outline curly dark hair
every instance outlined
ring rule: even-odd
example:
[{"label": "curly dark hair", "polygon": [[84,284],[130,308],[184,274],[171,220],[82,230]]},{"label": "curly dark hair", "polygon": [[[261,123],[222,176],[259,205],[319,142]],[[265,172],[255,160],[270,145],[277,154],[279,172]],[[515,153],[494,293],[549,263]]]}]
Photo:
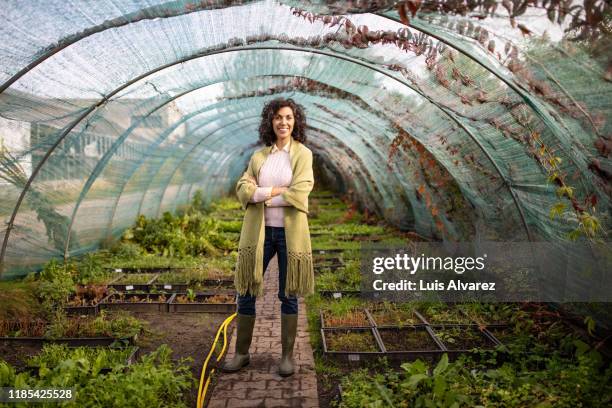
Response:
[{"label": "curly dark hair", "polygon": [[271,146],[276,140],[276,136],[273,129],[272,122],[274,116],[282,107],[289,107],[292,109],[295,121],[292,133],[292,137],[296,140],[302,143],[306,143],[306,136],[305,132],[306,128],[306,119],[303,107],[292,99],[278,98],[270,101],[264,105],[261,116],[262,118],[259,130],[259,140],[267,146]]}]

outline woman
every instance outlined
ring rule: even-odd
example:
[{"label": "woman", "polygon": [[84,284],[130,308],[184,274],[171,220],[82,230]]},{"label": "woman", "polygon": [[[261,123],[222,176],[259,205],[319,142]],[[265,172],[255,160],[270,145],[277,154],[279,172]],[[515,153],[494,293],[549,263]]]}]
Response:
[{"label": "woman", "polygon": [[236,191],[239,200],[246,211],[240,237],[235,283],[238,294],[237,335],[235,357],[223,366],[225,372],[234,372],[249,364],[249,351],[255,320],[255,297],[263,295],[263,275],[272,257],[277,254],[279,273],[279,288],[278,297],[281,301],[281,333],[282,355],[279,368],[280,376],[290,376],[294,373],[293,350],[297,328],[298,297],[314,293],[314,277],[311,247],[307,216],[308,212],[308,196],[313,187],[312,153],[304,144],[306,123],[303,108],[291,99],[278,98],[267,103],[263,108],[261,125],[259,129],[260,139],[266,146],[254,153],[250,160],[247,170],[237,184]]}]

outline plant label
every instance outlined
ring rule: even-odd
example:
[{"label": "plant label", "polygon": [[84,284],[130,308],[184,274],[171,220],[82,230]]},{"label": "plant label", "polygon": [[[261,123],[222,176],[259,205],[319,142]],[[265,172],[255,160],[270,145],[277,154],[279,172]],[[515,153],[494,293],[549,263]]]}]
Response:
[{"label": "plant label", "polygon": [[122,271],[122,269],[120,268],[115,268],[114,271],[116,273],[121,273]]},{"label": "plant label", "polygon": [[342,293],[338,292],[334,292],[336,293],[333,293],[333,298],[337,299],[342,297]]},{"label": "plant label", "polygon": [[348,360],[351,361],[356,361],[354,362],[360,361],[360,356],[357,354],[349,354],[348,356]]},{"label": "plant label", "polygon": [[133,290],[134,288],[134,286],[132,285],[126,285],[125,288],[125,290],[130,291],[128,290]]},{"label": "plant label", "polygon": [[172,288],[172,285],[168,284],[165,284],[164,287],[164,289],[169,290],[173,289]]}]

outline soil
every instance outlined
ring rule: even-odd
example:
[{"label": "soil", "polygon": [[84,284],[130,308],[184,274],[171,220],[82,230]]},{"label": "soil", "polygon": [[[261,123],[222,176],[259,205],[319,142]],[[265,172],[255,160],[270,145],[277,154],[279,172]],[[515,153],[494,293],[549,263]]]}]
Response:
[{"label": "soil", "polygon": [[438,312],[432,313],[422,312],[422,314],[425,318],[430,324],[469,324],[473,323],[471,319],[463,314],[460,310],[456,309],[449,308],[447,309],[443,309]]},{"label": "soil", "polygon": [[350,312],[343,316],[333,316],[328,313],[324,312],[323,315],[324,323],[324,327],[367,327],[371,326],[367,316],[364,311],[360,310],[355,310],[357,311]]},{"label": "soil", "polygon": [[370,330],[353,331],[343,330],[325,331],[327,347],[329,351],[369,352],[375,352],[379,351],[375,338]]},{"label": "soil", "polygon": [[43,344],[33,345],[16,344],[11,342],[0,341],[0,358],[16,368],[16,371],[22,371],[26,366],[26,360],[30,357],[40,353]]},{"label": "soil", "polygon": [[109,303],[151,303],[166,302],[171,297],[168,295],[166,295],[165,298],[160,300],[161,295],[155,294],[126,294],[123,299],[119,296],[115,296],[109,299]]},{"label": "soil", "polygon": [[422,324],[421,320],[412,312],[405,311],[401,310],[371,310],[370,312],[377,326],[392,325],[409,325]]},{"label": "soil", "polygon": [[[159,313],[138,313],[134,312],[133,315],[149,322],[149,329],[153,333],[144,333],[137,342],[140,348],[141,355],[155,350],[162,344],[167,344],[173,351],[173,360],[177,361],[185,357],[190,357],[194,360],[190,363],[192,375],[197,381],[185,396],[186,403],[190,406],[195,407],[197,399],[200,372],[203,363],[211,347],[220,324],[229,316],[225,314],[209,313],[196,313],[192,314],[172,313],[164,314],[162,319]],[[230,327],[227,332],[231,333]]]},{"label": "soil", "polygon": [[435,342],[424,328],[405,328],[401,329],[379,329],[379,332],[387,351],[424,351],[439,350]]},{"label": "soil", "polygon": [[154,278],[156,274],[127,274],[118,280],[112,283],[114,284],[146,284]]},{"label": "soil", "polygon": [[434,328],[435,333],[446,346],[450,350],[470,350],[475,348],[484,349],[491,349],[495,347],[495,344],[490,340],[481,332],[476,328],[471,327],[467,328],[443,328],[438,329]]}]

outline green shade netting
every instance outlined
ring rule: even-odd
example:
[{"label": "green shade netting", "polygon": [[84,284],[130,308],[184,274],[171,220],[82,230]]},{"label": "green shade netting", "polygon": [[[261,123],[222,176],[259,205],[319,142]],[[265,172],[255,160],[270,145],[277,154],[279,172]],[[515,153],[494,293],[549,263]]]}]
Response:
[{"label": "green shade netting", "polygon": [[[609,225],[610,186],[606,174],[611,164],[601,147],[610,131],[611,90],[601,58],[588,53],[588,46],[541,40],[522,40],[501,24],[469,21],[465,17],[419,14],[407,32],[395,12],[347,15],[355,26],[367,25],[370,31],[401,32],[402,42],[360,44],[344,27],[302,18],[287,5],[266,1],[224,7],[225,2],[48,2],[8,2],[0,27],[0,84],[0,136],[10,155],[1,162],[3,176],[0,210],[4,222],[0,233],[4,276],[23,274],[52,257],[74,256],[96,248],[132,224],[137,215],[158,216],[188,202],[199,188],[209,201],[231,191],[257,144],[262,104],[276,97],[292,97],[307,109],[309,143],[322,179],[331,178],[360,205],[401,227],[432,238],[450,240],[561,240],[579,227],[579,218],[588,214],[598,218],[604,237]],[[563,179],[566,196],[560,197],[554,174]],[[325,12],[329,10],[312,4],[311,11]]]}]

